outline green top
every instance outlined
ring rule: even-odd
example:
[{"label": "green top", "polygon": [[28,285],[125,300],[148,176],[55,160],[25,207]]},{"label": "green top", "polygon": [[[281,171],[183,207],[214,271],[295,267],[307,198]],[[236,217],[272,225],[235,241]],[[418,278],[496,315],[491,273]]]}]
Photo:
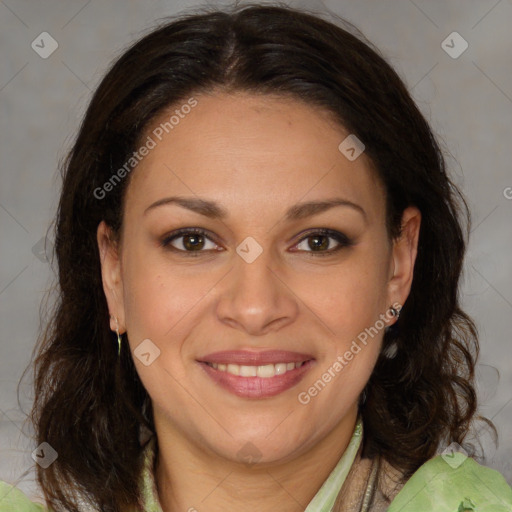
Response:
[{"label": "green top", "polygon": [[512,489],[499,472],[479,464],[474,460],[461,453],[455,453],[451,455],[440,455],[426,462],[415,472],[392,502],[387,512],[427,512],[431,511],[440,512],[512,512]]},{"label": "green top", "polygon": [[[394,499],[387,512],[512,512],[512,489],[499,472],[481,465],[460,453],[455,453],[450,456],[445,455],[432,458],[417,470]],[[347,448],[337,464],[305,510],[305,512],[330,512],[355,458],[362,439],[363,426],[359,418]],[[155,444],[153,438],[145,448],[142,478],[145,512],[162,512],[158,499],[152,470],[155,456]],[[21,491],[0,481],[0,512],[50,512],[42,505],[31,502]]]}]

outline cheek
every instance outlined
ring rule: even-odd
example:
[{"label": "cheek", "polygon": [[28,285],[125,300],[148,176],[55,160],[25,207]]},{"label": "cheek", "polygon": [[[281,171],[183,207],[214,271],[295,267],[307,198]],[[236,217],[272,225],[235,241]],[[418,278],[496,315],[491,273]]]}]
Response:
[{"label": "cheek", "polygon": [[164,261],[153,256],[151,251],[128,246],[126,252],[126,257],[123,263],[123,287],[126,321],[126,325],[131,338],[140,338],[161,339],[162,335],[172,327],[172,322],[183,315],[187,301],[179,284],[169,278],[169,273]]},{"label": "cheek", "polygon": [[135,341],[150,338],[164,351],[178,350],[176,344],[168,342],[185,337],[195,313],[201,308],[203,300],[216,282],[211,275],[191,271],[189,267],[172,264],[159,249],[149,251],[141,249],[132,251],[126,259],[123,272],[123,283],[126,323],[130,336]]},{"label": "cheek", "polygon": [[357,335],[361,330],[374,324],[376,320],[387,308],[386,300],[387,294],[387,257],[379,255],[378,251],[360,251],[341,264],[326,268],[322,273],[308,274],[304,273],[298,279],[299,296],[304,297],[306,303],[313,307],[332,330],[343,339]]}]

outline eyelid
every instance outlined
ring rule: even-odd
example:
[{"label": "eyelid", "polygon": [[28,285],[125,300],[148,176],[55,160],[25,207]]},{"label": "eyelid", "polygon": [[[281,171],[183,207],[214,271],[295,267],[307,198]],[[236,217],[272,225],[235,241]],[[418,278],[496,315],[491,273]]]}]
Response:
[{"label": "eyelid", "polygon": [[[316,235],[325,236],[329,238],[333,238],[339,244],[334,249],[330,249],[326,251],[310,251],[296,250],[291,252],[300,252],[307,253],[314,256],[316,255],[325,256],[333,254],[341,249],[353,246],[355,242],[342,232],[327,228],[312,228],[297,235],[298,241],[292,246],[295,247],[311,236]],[[212,242],[218,245],[217,238],[204,228],[192,227],[181,228],[165,235],[160,244],[163,247],[187,255],[199,255],[202,253],[209,253],[216,249],[192,251],[187,251],[173,247],[170,243],[175,240],[188,234],[195,234],[203,236]]]},{"label": "eyelid", "polygon": [[324,251],[292,251],[295,252],[303,252],[311,255],[326,256],[333,254],[344,248],[352,247],[355,243],[353,239],[352,239],[342,232],[327,228],[311,228],[296,236],[301,238],[292,246],[294,247],[306,240],[310,237],[316,235],[325,236],[329,238],[333,238],[338,244],[335,248]]},{"label": "eyelid", "polygon": [[199,251],[185,251],[174,247],[170,245],[171,242],[184,236],[188,234],[195,234],[203,236],[212,242],[218,245],[218,242],[214,236],[207,230],[203,228],[193,227],[187,228],[181,228],[173,231],[165,235],[161,241],[160,245],[164,248],[176,251],[176,252],[189,254],[197,254],[210,252],[212,250],[206,251],[203,250]]}]

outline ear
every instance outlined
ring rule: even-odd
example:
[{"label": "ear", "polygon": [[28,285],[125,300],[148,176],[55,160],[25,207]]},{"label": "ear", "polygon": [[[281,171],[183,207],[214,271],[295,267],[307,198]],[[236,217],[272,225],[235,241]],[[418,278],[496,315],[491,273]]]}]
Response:
[{"label": "ear", "polygon": [[[110,314],[110,326],[111,330],[115,331],[118,325],[120,335],[125,332],[125,320],[123,296],[123,289],[120,254],[118,245],[113,236],[111,230],[103,220],[97,228],[97,240],[100,257],[103,288],[107,301]],[[117,318],[118,324],[114,318]]]},{"label": "ear", "polygon": [[393,244],[390,271],[390,278],[388,282],[388,304],[392,304],[399,303],[401,308],[405,303],[410,291],[412,285],[414,266],[416,259],[421,220],[421,212],[415,207],[412,206],[405,209],[402,216],[401,227],[401,233],[398,239],[394,240]]}]

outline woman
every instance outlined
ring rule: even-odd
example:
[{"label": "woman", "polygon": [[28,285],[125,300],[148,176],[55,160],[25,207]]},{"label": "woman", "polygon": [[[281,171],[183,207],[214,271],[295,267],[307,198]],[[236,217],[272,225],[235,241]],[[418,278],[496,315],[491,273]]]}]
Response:
[{"label": "woman", "polygon": [[[33,419],[37,432],[38,478],[49,510],[154,511],[202,510],[411,511],[512,510],[512,490],[498,472],[479,465],[460,447],[475,416],[474,365],[479,347],[474,323],[459,307],[458,284],[466,245],[462,223],[465,202],[447,176],[438,143],[398,76],[370,44],[323,19],[284,7],[247,7],[179,17],[151,32],[120,56],[97,89],[65,166],[63,188],[55,225],[61,300],[38,348]],[[0,510],[45,510],[27,501],[19,491],[4,485]]]}]

